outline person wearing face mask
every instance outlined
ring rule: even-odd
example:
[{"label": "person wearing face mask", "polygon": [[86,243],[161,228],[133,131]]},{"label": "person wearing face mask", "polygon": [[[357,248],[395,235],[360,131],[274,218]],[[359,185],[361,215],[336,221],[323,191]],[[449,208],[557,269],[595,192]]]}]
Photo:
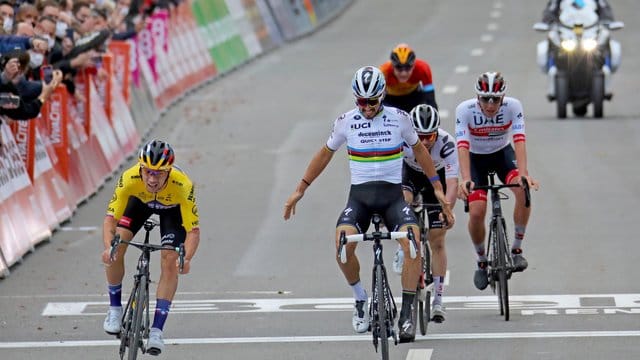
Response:
[{"label": "person wearing face mask", "polygon": [[13,32],[14,18],[14,9],[11,3],[6,0],[2,0],[4,1],[0,1],[0,16],[2,20],[2,34],[10,34]]}]

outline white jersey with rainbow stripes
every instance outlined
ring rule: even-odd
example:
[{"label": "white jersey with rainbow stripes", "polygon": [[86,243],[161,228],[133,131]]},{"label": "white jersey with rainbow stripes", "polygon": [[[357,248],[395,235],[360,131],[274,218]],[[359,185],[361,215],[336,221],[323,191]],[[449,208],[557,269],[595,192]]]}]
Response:
[{"label": "white jersey with rainbow stripes", "polygon": [[402,183],[403,143],[414,145],[418,142],[418,136],[413,128],[408,114],[402,110],[391,107],[383,107],[373,119],[365,119],[357,108],[343,114],[335,120],[332,133],[325,145],[334,152],[339,149],[346,142],[350,162],[351,178],[351,184],[355,185],[373,181],[383,181],[398,184]]}]

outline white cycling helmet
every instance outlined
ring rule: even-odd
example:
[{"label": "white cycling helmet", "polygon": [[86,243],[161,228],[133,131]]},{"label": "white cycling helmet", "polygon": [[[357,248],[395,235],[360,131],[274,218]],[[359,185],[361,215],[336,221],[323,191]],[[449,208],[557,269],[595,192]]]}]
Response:
[{"label": "white cycling helmet", "polygon": [[433,106],[425,104],[420,104],[413,108],[410,113],[410,116],[412,120],[414,129],[420,134],[427,133],[431,133],[437,131],[440,125],[440,119],[437,110]]},{"label": "white cycling helmet", "polygon": [[506,90],[506,83],[500,72],[486,72],[481,74],[476,82],[475,89],[478,96],[492,96],[499,97],[504,95]]},{"label": "white cycling helmet", "polygon": [[366,66],[361,68],[356,72],[352,81],[352,89],[355,96],[359,98],[376,98],[381,97],[384,93],[386,88],[386,84],[384,76],[378,68],[373,66]]}]

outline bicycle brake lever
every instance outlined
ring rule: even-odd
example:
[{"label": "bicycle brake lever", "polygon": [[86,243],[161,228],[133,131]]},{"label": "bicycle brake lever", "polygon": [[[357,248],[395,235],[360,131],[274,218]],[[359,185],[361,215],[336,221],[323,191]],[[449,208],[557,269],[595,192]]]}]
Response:
[{"label": "bicycle brake lever", "polygon": [[110,259],[111,262],[115,261],[115,257],[118,245],[120,244],[120,235],[118,234],[116,234],[111,242]]},{"label": "bicycle brake lever", "polygon": [[414,230],[410,227],[407,232],[407,237],[409,238],[410,242],[409,246],[410,250],[410,255],[411,259],[415,259],[417,255],[417,246],[415,238],[413,231]]},{"label": "bicycle brake lever", "polygon": [[184,266],[184,261],[185,251],[184,244],[180,244],[180,245],[177,250],[179,255],[179,273],[182,273]]},{"label": "bicycle brake lever", "polygon": [[346,236],[344,231],[341,231],[340,236],[340,241],[339,239],[340,244],[338,250],[338,255],[340,258],[341,263],[345,264],[347,260],[346,257],[346,250],[344,245],[346,244]]}]

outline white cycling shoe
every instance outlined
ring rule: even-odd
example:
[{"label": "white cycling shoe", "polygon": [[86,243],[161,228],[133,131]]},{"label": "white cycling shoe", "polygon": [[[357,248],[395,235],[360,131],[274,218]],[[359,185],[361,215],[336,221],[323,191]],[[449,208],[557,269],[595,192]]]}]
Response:
[{"label": "white cycling shoe", "polygon": [[354,305],[353,317],[352,322],[353,327],[356,333],[364,333],[368,331],[370,324],[369,314],[368,307],[368,300],[363,300],[361,301],[356,301]]},{"label": "white cycling shoe", "polygon": [[110,307],[110,308],[104,321],[103,326],[104,331],[111,335],[116,335],[120,333],[121,327],[122,311],[123,313],[122,307]]},{"label": "white cycling shoe", "polygon": [[149,338],[147,344],[147,352],[151,355],[156,356],[160,354],[164,350],[164,346],[163,333],[161,329],[155,328],[151,328],[149,334]]},{"label": "white cycling shoe", "polygon": [[401,246],[398,246],[398,247],[394,256],[393,262],[392,265],[393,271],[397,274],[401,275],[402,274],[404,259],[404,252]]}]

